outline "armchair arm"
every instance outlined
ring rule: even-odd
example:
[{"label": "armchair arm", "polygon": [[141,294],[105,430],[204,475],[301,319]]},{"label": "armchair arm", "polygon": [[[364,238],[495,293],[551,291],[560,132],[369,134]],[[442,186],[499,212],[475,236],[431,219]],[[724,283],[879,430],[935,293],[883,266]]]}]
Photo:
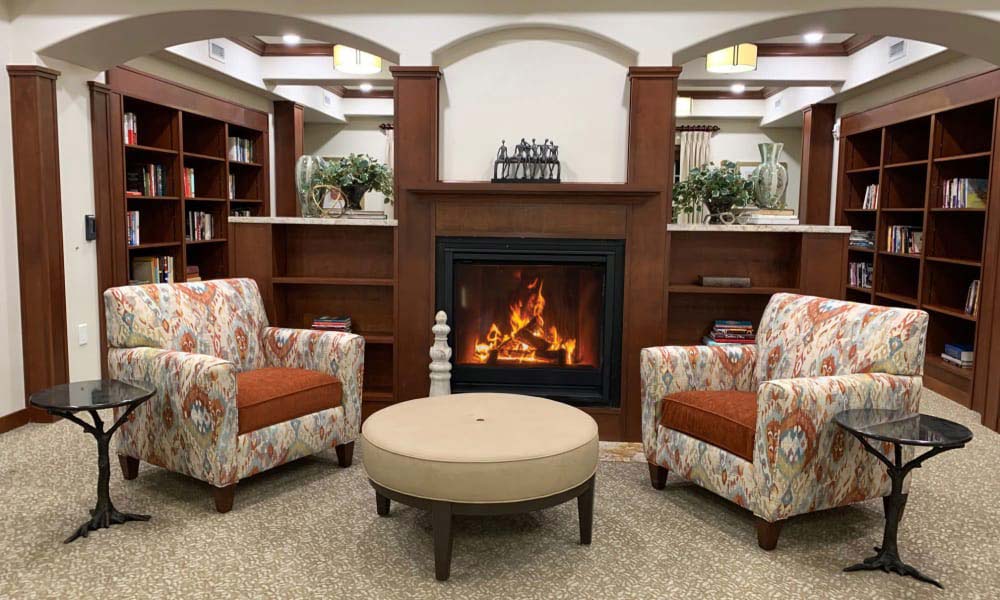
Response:
[{"label": "armchair arm", "polygon": [[885,494],[888,480],[883,466],[856,441],[833,421],[834,415],[843,410],[865,408],[903,409],[918,412],[922,381],[920,377],[871,373],[766,381],[759,387],[754,454],[755,476],[757,480],[759,516],[772,521],[803,513],[860,501]]},{"label": "armchair arm", "polygon": [[345,418],[343,440],[354,440],[360,430],[365,341],[362,336],[346,333],[271,327],[263,329],[262,337],[266,360],[270,366],[308,369],[323,372],[336,377],[342,384],[342,402]]},{"label": "armchair arm", "polygon": [[198,478],[219,487],[234,483],[237,433],[236,370],[232,363],[212,356],[146,347],[108,349],[109,377],[155,390],[155,394],[132,414],[116,435],[119,452]]},{"label": "armchair arm", "polygon": [[662,401],[665,396],[677,392],[699,390],[716,390],[753,391],[756,387],[754,372],[756,361],[756,345],[732,345],[711,346],[667,346],[641,349],[640,366],[642,389],[642,422],[644,450],[649,461],[655,463],[657,433],[662,414]]}]

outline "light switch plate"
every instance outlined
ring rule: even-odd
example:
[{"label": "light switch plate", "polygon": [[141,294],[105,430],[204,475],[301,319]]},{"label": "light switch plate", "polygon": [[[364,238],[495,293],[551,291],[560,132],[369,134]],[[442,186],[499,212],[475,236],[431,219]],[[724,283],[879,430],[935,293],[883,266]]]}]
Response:
[{"label": "light switch plate", "polygon": [[78,325],[78,344],[81,346],[88,344],[88,328],[87,324],[83,323]]}]

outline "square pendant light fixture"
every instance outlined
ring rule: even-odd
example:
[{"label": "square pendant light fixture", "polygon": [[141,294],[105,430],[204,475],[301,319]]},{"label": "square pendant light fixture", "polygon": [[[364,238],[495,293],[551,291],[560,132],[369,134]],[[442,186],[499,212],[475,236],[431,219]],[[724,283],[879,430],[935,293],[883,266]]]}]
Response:
[{"label": "square pendant light fixture", "polygon": [[709,53],[706,58],[706,70],[711,73],[720,73],[724,74],[735,73],[743,73],[756,70],[757,66],[757,45],[750,43],[744,43],[725,48]]},{"label": "square pendant light fixture", "polygon": [[369,75],[379,73],[382,69],[382,59],[377,56],[357,49],[342,45],[335,45],[333,50],[334,66],[335,70],[343,73],[361,75]]}]

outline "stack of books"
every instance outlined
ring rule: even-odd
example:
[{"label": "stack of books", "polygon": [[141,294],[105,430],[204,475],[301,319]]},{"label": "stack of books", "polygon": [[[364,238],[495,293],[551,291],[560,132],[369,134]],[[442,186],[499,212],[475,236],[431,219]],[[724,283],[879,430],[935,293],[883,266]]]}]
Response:
[{"label": "stack of books", "polygon": [[981,281],[977,279],[972,281],[968,289],[965,305],[965,311],[967,314],[975,316],[978,312],[980,295]]},{"label": "stack of books", "polygon": [[188,167],[184,169],[184,188],[183,193],[185,198],[191,198],[195,197],[195,172],[194,168]]},{"label": "stack of books", "polygon": [[230,173],[228,176],[228,199],[233,201],[236,197],[236,179],[234,174]]},{"label": "stack of books", "polygon": [[196,211],[188,211],[187,216],[186,239],[190,241],[209,240],[214,239],[214,219],[211,213]]},{"label": "stack of books", "polygon": [[868,249],[875,249],[875,231],[869,230],[852,230],[849,237],[849,243],[850,247]]},{"label": "stack of books", "polygon": [[352,323],[351,317],[347,316],[329,317],[328,315],[314,318],[312,325],[313,329],[351,333]]},{"label": "stack of books", "polygon": [[943,197],[942,202],[942,208],[985,208],[988,195],[988,180],[984,178],[957,178],[953,179],[947,179],[942,182]]},{"label": "stack of books", "polygon": [[126,174],[126,196],[167,196],[167,171],[162,165],[156,164],[130,165]]},{"label": "stack of books", "polygon": [[245,162],[254,162],[254,144],[252,140],[233,136],[228,137],[228,155],[230,160]]},{"label": "stack of books", "polygon": [[873,267],[872,263],[864,262],[851,262],[849,265],[849,286],[860,288],[871,289],[872,285],[872,279]]},{"label": "stack of books", "polygon": [[136,246],[140,245],[139,211],[128,211],[126,219],[127,235],[127,242],[128,246]]},{"label": "stack of books", "polygon": [[364,219],[379,219],[384,220],[388,218],[384,211],[362,210],[347,210],[342,216],[343,218]]},{"label": "stack of books", "polygon": [[793,209],[756,209],[751,211],[742,211],[741,216],[746,215],[745,223],[753,225],[796,225],[800,223]]},{"label": "stack of books", "polygon": [[174,260],[173,256],[152,257],[145,256],[132,258],[132,279],[130,279],[130,284],[167,283],[174,281]]},{"label": "stack of books", "polygon": [[950,364],[963,368],[973,368],[974,354],[972,345],[968,344],[945,344],[944,350],[941,354],[941,358]]},{"label": "stack of books", "polygon": [[878,208],[879,196],[879,184],[871,184],[866,187],[861,208],[867,210],[873,210]]},{"label": "stack of books", "polygon": [[131,112],[125,113],[123,118],[125,143],[133,145],[138,144],[137,131],[137,117],[135,113]]},{"label": "stack of books", "polygon": [[922,251],[922,243],[923,233],[921,228],[910,226],[889,226],[887,233],[887,252],[906,254],[920,254]]},{"label": "stack of books", "polygon": [[732,344],[755,344],[755,337],[752,322],[744,320],[716,320],[709,335],[703,338],[703,343],[707,345]]},{"label": "stack of books", "polygon": [[198,265],[186,265],[186,282],[193,282],[202,281]]}]

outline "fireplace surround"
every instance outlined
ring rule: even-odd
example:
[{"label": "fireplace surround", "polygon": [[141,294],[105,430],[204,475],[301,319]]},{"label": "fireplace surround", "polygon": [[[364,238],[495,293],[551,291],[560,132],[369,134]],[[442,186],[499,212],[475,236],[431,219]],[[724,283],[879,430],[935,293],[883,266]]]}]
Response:
[{"label": "fireplace surround", "polygon": [[457,391],[501,391],[543,396],[578,406],[618,408],[620,401],[622,315],[624,270],[624,244],[622,240],[438,237],[436,245],[436,305],[448,314],[451,327],[449,342],[453,350],[452,390]]}]

